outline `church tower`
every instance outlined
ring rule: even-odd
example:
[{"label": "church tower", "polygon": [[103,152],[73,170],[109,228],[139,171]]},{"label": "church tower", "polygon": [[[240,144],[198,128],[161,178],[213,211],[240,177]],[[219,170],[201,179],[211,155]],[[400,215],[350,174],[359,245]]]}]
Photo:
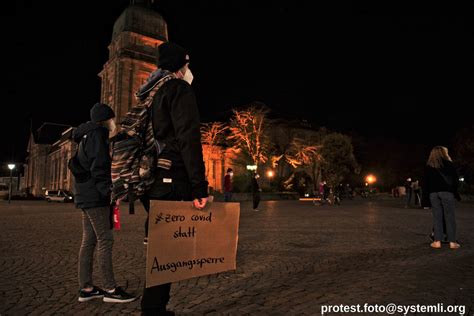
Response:
[{"label": "church tower", "polygon": [[116,21],[113,28],[112,40],[109,46],[109,59],[104,66],[103,70],[99,74],[102,82],[101,95],[101,102],[109,105],[114,109],[118,123],[122,118],[132,106],[136,105],[135,93],[143,82],[147,79],[150,73],[156,69],[156,51],[158,46],[168,40],[167,27],[166,23],[161,15],[151,9],[150,1],[141,0],[132,0],[130,5],[125,10]]}]

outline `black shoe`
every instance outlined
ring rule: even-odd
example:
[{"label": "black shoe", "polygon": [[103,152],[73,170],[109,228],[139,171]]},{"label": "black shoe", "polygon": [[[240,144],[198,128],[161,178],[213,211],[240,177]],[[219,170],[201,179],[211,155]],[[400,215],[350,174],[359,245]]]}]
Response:
[{"label": "black shoe", "polygon": [[146,245],[148,244],[148,239],[146,236],[143,241],[143,244]]},{"label": "black shoe", "polygon": [[106,292],[99,288],[94,286],[92,290],[93,291],[84,291],[82,288],[79,292],[79,296],[78,301],[81,302],[85,302],[90,300],[99,298],[103,298]]},{"label": "black shoe", "polygon": [[137,297],[135,297],[127,293],[120,287],[116,287],[113,293],[108,293],[110,292],[105,291],[103,300],[104,302],[115,303],[128,303],[133,301],[137,299]]}]

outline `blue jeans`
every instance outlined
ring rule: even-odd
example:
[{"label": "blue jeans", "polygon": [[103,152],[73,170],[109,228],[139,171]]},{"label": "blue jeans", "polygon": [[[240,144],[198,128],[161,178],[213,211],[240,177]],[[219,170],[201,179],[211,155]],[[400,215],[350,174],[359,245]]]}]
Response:
[{"label": "blue jeans", "polygon": [[232,199],[232,192],[224,192],[225,202],[230,202]]},{"label": "blue jeans", "polygon": [[113,269],[112,258],[112,251],[114,240],[110,220],[110,207],[102,207],[83,209],[83,231],[82,242],[79,254],[78,266],[79,274],[79,282],[81,289],[94,285],[92,278],[94,253],[97,245],[98,265],[104,281],[103,287],[108,290],[114,289],[116,286]]},{"label": "blue jeans", "polygon": [[434,232],[434,240],[439,241],[443,240],[443,214],[444,214],[446,225],[446,233],[448,242],[456,242],[456,231],[455,208],[455,198],[453,193],[449,192],[434,192],[430,194],[430,199],[432,207],[433,216]]}]

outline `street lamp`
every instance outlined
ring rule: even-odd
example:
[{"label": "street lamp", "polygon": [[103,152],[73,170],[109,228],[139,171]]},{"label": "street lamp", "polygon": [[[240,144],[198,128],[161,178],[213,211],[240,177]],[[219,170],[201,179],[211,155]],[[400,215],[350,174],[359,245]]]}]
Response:
[{"label": "street lamp", "polygon": [[9,204],[11,203],[12,187],[12,177],[13,171],[15,168],[15,164],[8,164],[8,168],[10,169],[10,179],[9,194],[9,198],[8,202]]},{"label": "street lamp", "polygon": [[377,180],[375,176],[370,174],[365,178],[367,179],[365,179],[368,184],[372,184],[376,182]]},{"label": "street lamp", "polygon": [[274,171],[273,170],[269,170],[267,173],[267,175],[269,178],[273,178],[274,176]]}]

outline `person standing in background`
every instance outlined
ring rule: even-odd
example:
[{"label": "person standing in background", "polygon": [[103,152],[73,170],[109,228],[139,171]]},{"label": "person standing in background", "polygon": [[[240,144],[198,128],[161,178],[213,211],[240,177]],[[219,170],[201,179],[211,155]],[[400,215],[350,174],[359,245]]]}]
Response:
[{"label": "person standing in background", "polygon": [[233,176],[233,172],[232,168],[228,168],[224,180],[224,190],[225,202],[229,202],[232,200],[233,182],[232,184]]},{"label": "person standing in background", "polygon": [[260,178],[259,174],[257,173],[256,172],[254,176],[252,179],[252,185],[253,205],[253,210],[255,211],[259,211],[258,207],[261,199],[260,194],[261,190],[258,179]]},{"label": "person standing in background", "polygon": [[448,153],[448,148],[441,146],[435,146],[431,152],[425,168],[424,185],[423,191],[428,198],[432,208],[434,232],[434,241],[429,245],[433,248],[437,249],[441,248],[441,242],[443,239],[443,214],[446,225],[446,230],[447,240],[451,249],[456,249],[460,248],[460,244],[456,240],[456,226],[455,211],[456,205],[455,200],[461,201],[461,198],[458,192],[459,178],[451,158]]}]

